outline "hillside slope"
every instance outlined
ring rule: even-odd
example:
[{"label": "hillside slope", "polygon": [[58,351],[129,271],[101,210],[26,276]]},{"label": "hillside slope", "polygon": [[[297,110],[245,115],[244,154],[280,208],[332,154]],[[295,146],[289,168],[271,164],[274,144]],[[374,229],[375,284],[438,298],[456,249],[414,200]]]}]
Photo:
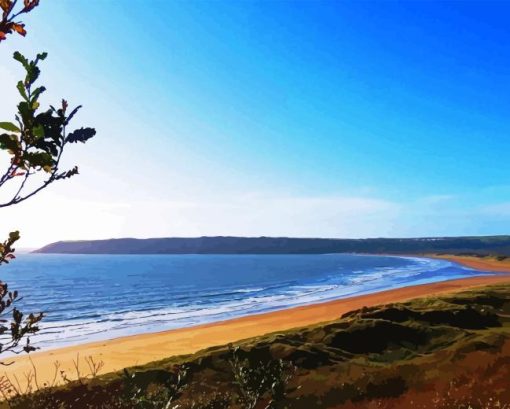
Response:
[{"label": "hillside slope", "polygon": [[392,254],[442,253],[459,254],[500,255],[510,256],[510,236],[484,236],[480,237],[451,237],[390,239],[386,238],[362,239],[316,239],[312,238],[232,237],[165,238],[139,239],[128,238],[120,239],[82,241],[62,241],[50,244],[34,252],[39,253],[96,254],[318,254],[343,252],[379,254],[383,253]]}]

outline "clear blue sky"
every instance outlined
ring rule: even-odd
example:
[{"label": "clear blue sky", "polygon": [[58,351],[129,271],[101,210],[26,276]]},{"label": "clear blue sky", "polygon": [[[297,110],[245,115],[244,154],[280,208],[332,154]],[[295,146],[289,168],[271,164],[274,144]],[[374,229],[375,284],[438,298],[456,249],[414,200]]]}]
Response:
[{"label": "clear blue sky", "polygon": [[[98,139],[69,153],[69,163],[80,163],[82,176],[49,191],[12,211],[12,219],[40,206],[62,205],[57,223],[26,220],[26,246],[61,239],[208,235],[215,234],[349,237],[490,234],[510,234],[510,91],[509,2],[245,2],[44,0],[26,21],[29,34],[25,39],[12,37],[0,47],[2,91],[14,97],[14,85],[20,71],[10,56],[15,48],[29,54],[45,49],[50,55],[43,68],[49,103],[63,96],[85,107],[76,125],[95,125]],[[1,102],[2,113],[12,111],[9,103]]]}]

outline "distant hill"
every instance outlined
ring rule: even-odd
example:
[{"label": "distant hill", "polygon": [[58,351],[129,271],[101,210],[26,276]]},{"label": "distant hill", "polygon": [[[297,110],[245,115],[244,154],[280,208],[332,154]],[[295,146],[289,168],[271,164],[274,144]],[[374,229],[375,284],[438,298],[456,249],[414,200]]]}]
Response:
[{"label": "distant hill", "polygon": [[33,252],[36,253],[99,254],[318,254],[347,252],[351,253],[394,254],[439,253],[485,255],[499,255],[510,256],[510,236],[450,237],[410,238],[329,239],[317,238],[253,237],[219,237],[179,238],[162,238],[140,239],[129,238],[85,241],[61,241],[47,245]]}]

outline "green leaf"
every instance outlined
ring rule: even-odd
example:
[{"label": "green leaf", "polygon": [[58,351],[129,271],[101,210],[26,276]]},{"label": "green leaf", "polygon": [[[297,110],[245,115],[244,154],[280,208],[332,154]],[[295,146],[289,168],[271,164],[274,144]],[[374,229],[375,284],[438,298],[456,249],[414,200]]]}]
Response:
[{"label": "green leaf", "polygon": [[7,150],[14,152],[18,151],[20,147],[19,146],[19,141],[16,135],[2,134],[0,136],[0,149]]},{"label": "green leaf", "polygon": [[38,78],[40,74],[40,70],[37,66],[35,62],[31,62],[27,69],[26,68],[27,74],[25,80],[25,84],[28,85],[32,85]]},{"label": "green leaf", "polygon": [[64,125],[66,125],[67,126],[74,116],[82,107],[81,105],[73,109],[71,113],[69,114],[64,123]]},{"label": "green leaf", "polygon": [[25,161],[32,167],[39,167],[43,168],[47,172],[51,171],[51,168],[53,164],[52,156],[45,152],[25,152],[24,157]]},{"label": "green leaf", "polygon": [[0,122],[0,128],[11,132],[21,132],[19,128],[14,124],[10,122]]},{"label": "green leaf", "polygon": [[46,59],[48,54],[47,52],[42,52],[44,53],[37,54],[35,62],[37,64],[39,60],[44,60]]},{"label": "green leaf", "polygon": [[18,105],[18,110],[21,116],[23,121],[25,124],[29,123],[32,116],[32,112],[33,112],[32,108],[29,104],[28,102],[20,102]]},{"label": "green leaf", "polygon": [[28,97],[26,93],[25,87],[22,80],[17,83],[17,88],[20,94],[25,100],[26,101],[28,101]]},{"label": "green leaf", "polygon": [[59,180],[63,179],[67,179],[80,173],[77,166],[76,166],[70,170],[62,172],[59,174],[57,174],[55,179]]},{"label": "green leaf", "polygon": [[80,142],[84,143],[89,139],[93,137],[96,133],[96,130],[93,128],[81,128],[72,132],[67,136],[66,141],[66,142],[73,143]]},{"label": "green leaf", "polygon": [[23,65],[26,70],[28,70],[29,63],[26,57],[23,56],[20,52],[17,51],[13,53],[13,58],[18,61]]},{"label": "green leaf", "polygon": [[15,242],[15,241],[19,240],[20,236],[20,235],[19,231],[14,231],[9,233],[9,239],[11,242]]},{"label": "green leaf", "polygon": [[35,102],[44,91],[46,91],[46,88],[43,86],[41,86],[32,91],[32,102]]},{"label": "green leaf", "polygon": [[38,138],[43,138],[45,134],[43,125],[39,124],[35,126],[34,125],[33,131],[33,135]]}]

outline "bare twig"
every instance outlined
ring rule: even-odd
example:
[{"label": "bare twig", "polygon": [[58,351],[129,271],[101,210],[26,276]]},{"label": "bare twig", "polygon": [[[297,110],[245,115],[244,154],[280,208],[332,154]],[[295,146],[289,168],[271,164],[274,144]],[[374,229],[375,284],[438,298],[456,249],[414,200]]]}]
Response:
[{"label": "bare twig", "polygon": [[97,362],[95,362],[92,356],[89,356],[84,358],[89,368],[91,377],[95,378],[103,367],[105,363],[101,360]]},{"label": "bare twig", "polygon": [[75,369],[77,378],[77,381],[81,384],[82,384],[82,380],[79,365],[79,353],[77,353],[77,357],[76,360],[73,360],[73,365]]},{"label": "bare twig", "polygon": [[33,377],[35,384],[35,385],[38,391],[40,388],[38,383],[37,374],[37,369],[30,355],[28,357],[30,362],[33,369]]}]

